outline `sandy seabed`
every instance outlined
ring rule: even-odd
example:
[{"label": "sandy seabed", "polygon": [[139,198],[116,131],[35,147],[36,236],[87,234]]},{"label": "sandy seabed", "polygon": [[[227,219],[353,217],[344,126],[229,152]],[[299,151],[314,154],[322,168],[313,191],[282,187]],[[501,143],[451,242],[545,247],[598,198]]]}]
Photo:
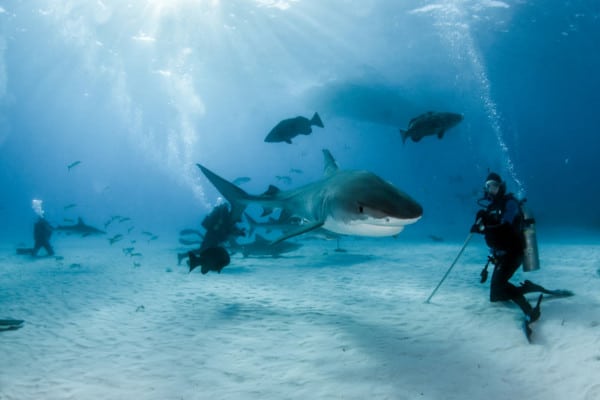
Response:
[{"label": "sandy seabed", "polygon": [[176,265],[176,248],[158,243],[146,247],[137,267],[118,247],[107,247],[105,239],[64,239],[56,249],[63,259],[47,258],[32,260],[15,254],[13,245],[0,247],[0,318],[25,319],[22,329],[0,332],[0,400],[55,399],[487,399],[600,400],[600,244],[540,243],[542,268],[535,272],[517,274],[512,281],[530,279],[547,287],[574,290],[575,297],[559,299],[547,298],[542,304],[542,317],[534,326],[534,343],[529,345],[522,330],[522,314],[515,306],[488,302],[488,285],[478,283],[487,252],[482,242],[474,239],[429,305],[425,301],[452,262],[463,243],[407,242],[399,239],[347,239],[341,242],[347,252],[336,252],[333,242],[306,241],[302,249],[281,258],[244,258],[234,254],[231,264],[220,274],[187,273],[187,267]]}]

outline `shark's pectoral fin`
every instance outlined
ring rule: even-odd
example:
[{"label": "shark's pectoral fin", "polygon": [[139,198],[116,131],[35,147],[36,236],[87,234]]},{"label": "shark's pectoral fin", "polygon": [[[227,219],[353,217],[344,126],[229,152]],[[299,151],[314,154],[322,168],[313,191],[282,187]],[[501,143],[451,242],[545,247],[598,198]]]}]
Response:
[{"label": "shark's pectoral fin", "polygon": [[439,139],[442,139],[445,132],[445,129],[444,131],[443,129],[439,131],[437,136],[438,136]]},{"label": "shark's pectoral fin", "polygon": [[300,235],[305,233],[319,228],[324,225],[324,221],[319,221],[315,222],[301,225],[300,227],[294,230],[290,230],[270,244],[273,245],[279,243],[292,237]]},{"label": "shark's pectoral fin", "polygon": [[261,213],[261,217],[264,217],[269,215],[273,213],[273,208],[269,207],[263,207],[263,212]]},{"label": "shark's pectoral fin", "polygon": [[285,142],[289,144],[293,144],[292,143],[291,139],[286,139]]}]

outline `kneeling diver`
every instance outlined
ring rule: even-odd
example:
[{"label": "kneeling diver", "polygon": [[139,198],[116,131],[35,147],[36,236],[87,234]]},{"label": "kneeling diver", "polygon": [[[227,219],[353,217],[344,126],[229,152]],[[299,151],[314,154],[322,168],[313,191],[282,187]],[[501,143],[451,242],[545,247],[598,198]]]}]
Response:
[{"label": "kneeling diver", "polygon": [[[539,269],[536,240],[527,229],[532,229],[534,233],[533,219],[525,217],[522,211],[521,204],[512,193],[506,193],[506,184],[497,173],[492,172],[487,177],[484,189],[484,198],[477,202],[483,207],[481,201],[487,201],[485,208],[478,211],[475,224],[471,227],[471,232],[483,234],[486,242],[491,251],[491,256],[487,259],[494,264],[490,288],[490,302],[511,300],[518,305],[526,316],[525,325],[526,333],[529,340],[531,333],[530,324],[540,318],[541,312],[540,306],[545,293],[556,296],[569,296],[574,294],[570,291],[558,290],[549,290],[528,280],[518,286],[508,282],[523,262],[525,271]],[[532,306],[523,295],[533,292],[540,292],[536,305]],[[487,264],[482,273],[482,284],[487,278]]]}]

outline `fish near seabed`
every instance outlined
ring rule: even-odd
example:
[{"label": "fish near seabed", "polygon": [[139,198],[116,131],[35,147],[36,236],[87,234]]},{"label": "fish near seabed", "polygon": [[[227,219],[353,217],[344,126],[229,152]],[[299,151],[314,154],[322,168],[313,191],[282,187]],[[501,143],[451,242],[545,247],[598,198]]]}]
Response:
[{"label": "fish near seabed", "polygon": [[420,141],[423,137],[431,135],[437,135],[440,140],[446,131],[460,123],[463,119],[463,115],[449,112],[437,112],[429,111],[410,120],[407,130],[400,129],[403,143],[410,137],[415,142]]},{"label": "fish near seabed", "polygon": [[230,257],[228,252],[223,247],[217,246],[215,247],[210,247],[203,250],[198,254],[192,251],[188,252],[189,259],[188,263],[190,272],[200,265],[201,267],[201,273],[205,274],[210,271],[215,271],[219,274],[222,269],[230,263]]},{"label": "fish near seabed", "polygon": [[266,137],[264,141],[269,143],[280,142],[292,143],[291,139],[298,135],[309,135],[312,131],[312,125],[324,128],[323,123],[318,113],[316,111],[310,120],[305,117],[301,116],[280,121],[270,132]]}]

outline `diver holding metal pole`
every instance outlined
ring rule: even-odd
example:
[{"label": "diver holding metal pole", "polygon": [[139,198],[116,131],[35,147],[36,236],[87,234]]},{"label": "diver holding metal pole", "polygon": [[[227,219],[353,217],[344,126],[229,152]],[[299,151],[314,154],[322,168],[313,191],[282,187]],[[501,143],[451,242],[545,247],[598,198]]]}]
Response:
[{"label": "diver holding metal pole", "polygon": [[[506,184],[497,173],[492,172],[487,177],[484,188],[484,197],[477,202],[482,208],[477,212],[475,224],[471,228],[471,233],[482,234],[491,252],[486,265],[481,274],[481,284],[487,280],[487,268],[490,263],[494,264],[490,285],[490,301],[494,302],[510,300],[519,306],[525,315],[524,328],[527,337],[530,341],[532,332],[530,324],[538,320],[541,315],[540,307],[544,294],[562,297],[574,295],[569,290],[549,290],[528,280],[523,281],[520,286],[515,286],[509,281],[522,263],[524,272],[539,270],[539,259],[535,227],[535,221],[528,210],[523,206],[524,200],[520,201],[511,193],[506,193]],[[534,307],[523,295],[533,292],[541,292]]]},{"label": "diver holding metal pole", "polygon": [[425,302],[426,303],[430,303],[430,301],[437,291],[441,286],[455,265],[466,248],[468,244],[473,236],[473,235],[472,231],[466,238],[464,243],[459,252],[450,266],[438,284],[432,292]]}]

